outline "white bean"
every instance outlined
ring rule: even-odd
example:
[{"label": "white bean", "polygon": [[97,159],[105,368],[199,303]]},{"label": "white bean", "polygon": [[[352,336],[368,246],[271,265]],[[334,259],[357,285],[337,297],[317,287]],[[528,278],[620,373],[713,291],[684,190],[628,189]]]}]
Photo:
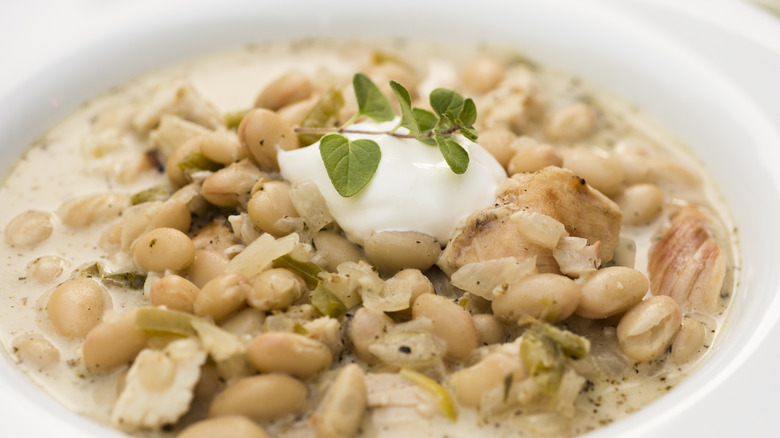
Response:
[{"label": "white bean", "polygon": [[344,367],[339,373],[311,419],[316,438],[352,438],[358,433],[367,405],[367,389],[363,372],[357,364],[351,364]]},{"label": "white bean", "polygon": [[477,330],[470,314],[460,306],[452,301],[442,296],[433,294],[422,294],[416,300],[412,308],[413,319],[421,318],[427,318],[433,322],[433,334],[445,342],[446,346],[446,353],[450,358],[458,360],[465,360],[478,345],[479,337]]},{"label": "white bean", "polygon": [[619,196],[615,200],[622,212],[623,224],[630,225],[647,225],[658,217],[662,211],[664,200],[663,192],[655,184],[638,184],[629,187]]},{"label": "white bean", "polygon": [[580,299],[580,287],[571,279],[562,275],[546,273],[528,276],[509,286],[506,292],[498,294],[492,302],[492,310],[495,315],[505,320],[518,321],[528,317],[550,321],[560,321],[565,319],[573,313],[577,307]]},{"label": "white bean", "polygon": [[364,252],[367,260],[382,272],[387,273],[393,273],[405,268],[411,268],[426,271],[438,260],[441,250],[439,242],[432,236],[417,231],[384,231],[372,233],[364,243]]},{"label": "white bean", "polygon": [[242,438],[268,438],[268,436],[262,428],[253,421],[246,417],[239,415],[227,415],[225,416],[211,418],[199,421],[189,426],[177,435],[176,438],[210,438],[221,437]]},{"label": "white bean", "polygon": [[49,297],[46,308],[48,317],[58,334],[73,339],[82,337],[99,324],[102,319],[105,310],[107,293],[102,286],[92,279],[85,278],[66,281],[55,288]]},{"label": "white bean", "polygon": [[22,213],[13,218],[6,227],[4,232],[5,242],[11,246],[22,248],[28,248],[33,247],[44,241],[50,237],[54,228],[52,218],[50,213],[39,211],[30,210]]},{"label": "white bean", "polygon": [[329,368],[332,362],[332,355],[330,349],[321,342],[299,334],[284,332],[269,332],[255,337],[247,346],[247,357],[252,365],[262,373],[285,373],[301,378],[309,378],[322,371]]},{"label": "white bean", "polygon": [[209,408],[209,416],[214,417],[232,415],[242,415],[258,421],[271,421],[287,415],[301,412],[305,407],[307,392],[306,386],[296,379],[282,374],[266,374],[243,378],[230,385],[215,397]]},{"label": "white bean", "polygon": [[581,297],[576,312],[580,316],[591,319],[601,319],[620,314],[637,305],[645,295],[649,287],[649,280],[640,272],[631,268],[620,266],[611,266],[599,270],[587,276],[580,284]]},{"label": "white bean", "polygon": [[686,317],[682,319],[680,331],[672,344],[671,360],[678,364],[682,364],[690,361],[705,347],[706,335],[706,328],[703,323],[695,319]]},{"label": "white bean", "polygon": [[617,338],[622,351],[629,357],[635,361],[640,362],[653,360],[665,352],[679,330],[682,318],[679,304],[673,298],[663,295],[656,295],[645,300],[627,312],[621,319],[617,327]]}]

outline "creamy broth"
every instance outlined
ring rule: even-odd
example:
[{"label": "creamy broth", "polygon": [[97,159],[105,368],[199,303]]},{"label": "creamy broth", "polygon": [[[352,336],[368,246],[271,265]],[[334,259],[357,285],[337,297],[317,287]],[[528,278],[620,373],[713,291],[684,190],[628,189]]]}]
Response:
[{"label": "creamy broth", "polygon": [[[675,363],[668,352],[638,364],[619,351],[615,330],[623,312],[604,319],[588,319],[575,314],[556,324],[590,339],[591,355],[581,360],[567,360],[567,367],[583,376],[581,390],[564,414],[531,409],[519,416],[509,412],[487,416],[459,404],[457,422],[441,414],[432,395],[412,386],[416,408],[391,409],[370,407],[362,419],[360,433],[365,436],[397,436],[408,432],[416,436],[506,436],[522,430],[522,436],[570,436],[588,432],[626,416],[671,390],[702,361],[726,320],[726,309],[736,282],[736,235],[712,177],[678,141],[631,106],[568,75],[531,63],[508,49],[468,50],[399,41],[367,42],[302,42],[249,47],[200,58],[144,76],[84,105],[36,142],[8,175],[0,191],[0,224],[8,224],[21,213],[32,210],[49,214],[53,228],[50,237],[31,247],[8,244],[10,225],[0,250],[5,265],[0,277],[0,338],[11,356],[32,379],[64,405],[99,422],[109,425],[127,365],[105,374],[90,372],[85,366],[81,347],[84,336],[69,339],[57,332],[47,312],[48,300],[56,286],[99,261],[110,271],[123,272],[134,264],[128,251],[106,251],[107,228],[121,222],[121,215],[78,229],[63,222],[63,201],[83,196],[111,192],[129,196],[169,181],[156,166],[166,160],[146,152],[153,147],[148,131],[138,132],[130,126],[134,116],[152,106],[153,98],[185,82],[223,115],[252,108],[259,91],[288,71],[300,71],[310,79],[315,93],[348,84],[352,75],[382,58],[419,74],[418,95],[425,98],[435,87],[450,87],[475,100],[478,110],[477,127],[480,133],[503,126],[528,137],[530,144],[548,143],[563,156],[578,146],[598,157],[606,157],[625,171],[615,198],[634,183],[652,182],[663,192],[662,210],[644,225],[622,225],[614,264],[624,264],[648,275],[648,254],[668,225],[670,215],[688,204],[701,205],[716,217],[713,233],[722,247],[726,262],[725,277],[715,312],[683,310],[683,315],[701,322],[707,331],[701,349],[682,364]],[[381,372],[394,371],[394,366],[369,365],[349,351],[333,356],[332,366],[308,380],[307,408],[295,415],[259,423],[273,436],[312,436],[308,421],[337,370],[355,360],[368,375],[368,403],[378,405]],[[486,53],[507,67],[503,84],[513,80],[534,92],[524,96],[492,92],[478,93],[464,85],[459,76],[467,64]],[[584,103],[592,112],[594,131],[572,139],[551,140],[543,121],[571,103]],[[102,281],[105,290],[103,318],[150,304],[147,287],[164,273],[153,273],[146,279],[147,289],[128,290],[115,282]],[[479,348],[465,360],[448,360],[418,370],[437,377],[447,391],[454,391],[447,382],[451,374],[502,348],[517,348],[517,343]],[[440,295],[455,299],[471,314],[490,313],[490,302],[479,297],[463,300],[463,292],[450,285],[436,266],[428,274]],[[195,403],[175,426],[152,430],[129,430],[140,436],[169,436],[206,415],[208,403]],[[59,354],[57,359],[34,359],[18,349],[20,340],[31,337],[49,341]],[[541,113],[521,123],[511,122],[501,112],[515,100]],[[347,330],[355,310],[341,317],[341,341],[349,345]],[[516,322],[503,322],[512,342],[519,332]],[[203,226],[195,213],[192,230]],[[150,348],[162,348],[166,342],[150,342]],[[409,318],[393,314],[399,324]],[[271,169],[273,179],[281,177]]]}]

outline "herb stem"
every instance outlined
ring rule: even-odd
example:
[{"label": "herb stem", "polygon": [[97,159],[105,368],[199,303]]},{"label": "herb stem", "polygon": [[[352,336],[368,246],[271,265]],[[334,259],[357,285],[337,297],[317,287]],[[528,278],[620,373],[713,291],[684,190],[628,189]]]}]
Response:
[{"label": "herb stem", "polygon": [[[418,139],[423,138],[432,138],[434,134],[431,131],[417,136],[410,134],[404,134],[396,132],[395,129],[388,131],[377,131],[340,127],[341,128],[329,127],[299,127],[301,126],[293,128],[296,133],[307,133],[320,134],[337,133],[341,134],[346,133],[376,135],[380,135],[384,134],[394,136],[400,138]],[[441,134],[445,135],[452,134],[460,130],[460,126],[455,126],[441,131]]]}]

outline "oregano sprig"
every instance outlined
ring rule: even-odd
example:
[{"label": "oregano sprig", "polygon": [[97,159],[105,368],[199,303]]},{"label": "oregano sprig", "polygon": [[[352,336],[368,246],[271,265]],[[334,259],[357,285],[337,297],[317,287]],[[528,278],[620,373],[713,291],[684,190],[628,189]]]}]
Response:
[{"label": "oregano sprig", "polygon": [[[350,197],[361,191],[373,178],[381,158],[381,149],[375,141],[368,139],[348,140],[342,133],[386,134],[404,138],[414,138],[427,145],[436,146],[453,172],[457,174],[465,174],[469,164],[469,153],[457,142],[451,138],[457,132],[473,142],[478,138],[474,125],[478,113],[472,99],[463,97],[453,90],[438,88],[430,93],[429,102],[433,112],[420,108],[413,107],[410,93],[403,85],[394,81],[388,82],[401,111],[399,123],[389,131],[373,132],[348,128],[360,117],[367,117],[378,122],[384,122],[394,119],[396,115],[389,101],[369,77],[361,73],[356,73],[352,81],[358,107],[358,112],[339,128],[323,128],[301,127],[295,129],[300,133],[329,133],[320,140],[320,154],[331,182],[341,196]],[[408,134],[396,132],[402,127],[408,130]]]}]

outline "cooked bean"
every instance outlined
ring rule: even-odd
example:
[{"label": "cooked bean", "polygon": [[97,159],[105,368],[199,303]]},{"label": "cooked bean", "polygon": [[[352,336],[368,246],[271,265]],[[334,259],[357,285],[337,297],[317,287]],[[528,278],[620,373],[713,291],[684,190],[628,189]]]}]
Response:
[{"label": "cooked bean", "polygon": [[129,207],[122,213],[121,232],[121,248],[128,251],[137,238],[146,232],[158,228],[173,228],[185,233],[189,230],[191,223],[190,211],[185,203],[175,199],[169,199],[165,201],[156,201],[148,202]]},{"label": "cooked bean", "polygon": [[321,230],[313,237],[313,244],[318,253],[327,261],[325,268],[331,272],[335,272],[338,265],[344,262],[357,262],[362,259],[362,254],[359,248],[342,235],[333,231]]},{"label": "cooked bean", "polygon": [[136,316],[137,310],[132,310],[105,319],[88,333],[82,345],[82,351],[85,365],[90,372],[106,372],[132,361],[135,357],[147,345],[148,335],[136,326]]},{"label": "cooked bean", "polygon": [[264,174],[253,164],[247,159],[231,164],[217,171],[206,178],[201,187],[201,195],[211,204],[221,207],[234,207],[245,204],[249,200],[251,191],[255,184],[261,179]]},{"label": "cooked bean", "polygon": [[618,197],[615,200],[622,212],[623,223],[627,225],[645,225],[651,222],[658,217],[661,212],[664,200],[662,191],[655,184],[637,184],[629,187]]},{"label": "cooked bean", "polygon": [[629,357],[638,362],[649,361],[663,354],[678,332],[680,328],[682,318],[679,304],[673,298],[663,295],[657,295],[646,299],[626,313],[621,319],[617,327],[617,338],[622,351]]},{"label": "cooked bean", "polygon": [[170,309],[177,310],[189,313],[193,313],[193,303],[199,292],[199,288],[190,281],[178,275],[166,275],[153,283],[150,290],[150,297],[152,305],[157,306],[165,306]]},{"label": "cooked bean", "polygon": [[503,325],[496,316],[489,314],[477,314],[472,316],[473,321],[479,336],[479,345],[488,345],[500,343],[505,341],[507,333]]},{"label": "cooked bean", "polygon": [[263,330],[263,324],[266,317],[265,313],[253,308],[246,308],[239,311],[230,317],[221,322],[220,327],[230,332],[240,336],[247,335],[253,336],[259,333]]},{"label": "cooked bean", "polygon": [[286,269],[279,268],[266,270],[255,277],[251,280],[252,288],[247,297],[249,305],[261,311],[286,310],[291,305],[302,295],[306,288],[304,281],[297,275]]},{"label": "cooked bean", "polygon": [[509,175],[525,172],[534,172],[549,166],[563,167],[563,158],[554,147],[547,144],[538,143],[527,137],[522,137],[515,141],[512,146],[513,154],[509,160],[507,166],[507,171]]},{"label": "cooked bean", "polygon": [[598,190],[607,196],[613,197],[622,193],[623,173],[622,168],[619,162],[612,155],[593,149],[582,147],[575,147],[562,150],[564,161],[563,165],[585,180],[590,186]]},{"label": "cooked bean", "polygon": [[526,277],[511,285],[505,293],[498,294],[492,302],[492,309],[495,315],[505,320],[516,321],[528,317],[549,321],[560,321],[565,319],[573,313],[577,307],[580,299],[580,288],[574,281],[565,276],[549,273],[543,273]]},{"label": "cooked bean", "polygon": [[597,124],[597,115],[593,108],[586,104],[581,102],[577,102],[564,107],[552,113],[545,122],[544,129],[545,136],[552,141],[565,141],[572,142],[585,139],[589,135],[594,132]]},{"label": "cooked bean", "polygon": [[110,193],[112,194],[105,194],[91,195],[67,201],[60,206],[57,213],[65,225],[74,228],[83,228],[97,223],[101,223],[118,217],[129,203],[129,197],[122,194]]},{"label": "cooked bean", "polygon": [[142,235],[133,246],[133,258],[136,265],[145,271],[149,271],[162,273],[168,270],[181,271],[190,266],[194,259],[195,251],[191,240],[185,233],[173,228],[164,227],[151,230]]},{"label": "cooked bean", "polygon": [[357,434],[367,407],[367,390],[364,373],[357,364],[349,364],[341,370],[310,420],[313,425],[315,437],[320,438],[348,438],[353,437]]},{"label": "cooked bean", "polygon": [[227,415],[225,416],[211,418],[199,421],[189,426],[180,432],[176,437],[179,438],[210,438],[221,437],[242,438],[268,438],[266,432],[258,424],[246,417],[239,415]]},{"label": "cooked bean", "polygon": [[307,392],[306,386],[296,379],[282,374],[268,374],[248,377],[239,380],[229,386],[215,397],[209,409],[209,417],[215,417],[235,415],[242,415],[258,421],[271,421],[292,414],[301,412],[305,407]]},{"label": "cooked bean", "polygon": [[224,130],[217,130],[204,135],[201,139],[199,147],[201,153],[210,160],[224,165],[228,165],[250,157],[249,151],[240,141],[235,132]]},{"label": "cooked bean", "polygon": [[490,354],[476,364],[453,373],[449,379],[449,384],[452,389],[456,399],[465,406],[477,408],[482,404],[485,395],[500,389],[502,394],[506,394],[506,382],[519,383],[526,377],[520,361],[516,358],[500,352]]},{"label": "cooked bean", "polygon": [[319,101],[319,96],[315,94],[308,99],[291,104],[281,108],[277,112],[277,114],[293,126],[297,126],[301,125],[317,102]]},{"label": "cooked bean", "polygon": [[290,184],[280,181],[265,181],[262,185],[252,196],[248,203],[247,210],[252,221],[257,227],[264,231],[277,237],[285,235],[290,231],[278,223],[279,220],[286,217],[297,217],[298,214],[290,198]]},{"label": "cooked bean", "polygon": [[179,167],[179,163],[184,162],[190,154],[200,152],[200,144],[203,136],[196,136],[189,139],[176,148],[167,159],[165,168],[168,179],[175,187],[182,187],[190,182],[189,176]]},{"label": "cooked bean", "polygon": [[122,249],[121,245],[122,229],[122,221],[118,220],[106,228],[101,235],[98,242],[99,247],[107,253],[115,253]]},{"label": "cooked bean", "polygon": [[320,372],[329,368],[332,362],[332,355],[330,349],[321,342],[299,334],[284,332],[269,332],[255,337],[247,346],[247,357],[252,365],[262,373],[280,373],[289,374],[301,378],[309,378]]},{"label": "cooked bean", "polygon": [[265,108],[274,111],[286,106],[306,99],[310,97],[312,92],[312,86],[311,82],[307,76],[301,72],[293,71],[285,74],[277,78],[264,88],[255,101],[255,108]]},{"label": "cooked bean", "polygon": [[442,251],[439,242],[432,236],[417,231],[384,231],[372,233],[364,243],[364,251],[367,260],[382,272],[387,273],[393,273],[406,268],[411,268],[426,272],[437,260]]},{"label": "cooked bean", "polygon": [[674,363],[681,364],[691,361],[703,347],[704,349],[706,338],[706,328],[703,323],[695,319],[686,317],[682,319],[680,330],[672,344],[671,358]]},{"label": "cooked bean", "polygon": [[403,269],[386,281],[391,282],[399,282],[403,288],[411,290],[410,305],[411,307],[413,305],[417,298],[425,294],[435,294],[435,290],[433,285],[429,279],[418,269]]},{"label": "cooked bean", "polygon": [[227,249],[241,242],[232,231],[227,220],[218,218],[210,222],[201,228],[192,238],[194,247],[198,250],[202,249],[223,252]]},{"label": "cooked bean", "polygon": [[480,57],[467,63],[461,72],[461,79],[466,86],[471,90],[477,93],[482,94],[496,88],[503,79],[506,73],[506,68],[502,62],[494,57],[490,56],[480,56]]},{"label": "cooked bean", "polygon": [[494,128],[482,131],[479,135],[478,144],[491,153],[496,160],[506,169],[512,156],[515,154],[515,149],[511,146],[517,137],[511,130],[504,128]]},{"label": "cooked bean", "polygon": [[28,210],[18,215],[9,222],[5,229],[5,242],[14,247],[28,248],[33,247],[44,241],[50,237],[54,228],[51,215],[50,213],[40,211]]},{"label": "cooked bean", "polygon": [[447,356],[457,360],[465,360],[478,345],[479,337],[477,330],[470,314],[457,304],[445,297],[433,294],[423,294],[417,298],[412,308],[413,319],[422,317],[430,319],[433,323],[433,334],[445,342]]},{"label": "cooked bean", "polygon": [[188,277],[190,281],[199,287],[203,287],[206,283],[224,272],[229,260],[229,259],[223,252],[204,249],[196,249],[194,260],[190,267]]},{"label": "cooked bean", "polygon": [[601,269],[586,277],[580,284],[581,297],[576,312],[580,316],[592,319],[601,319],[620,314],[626,311],[641,302],[649,287],[649,281],[644,274],[631,268],[620,266],[612,266]]},{"label": "cooked bean", "polygon": [[394,323],[392,319],[382,312],[370,310],[361,306],[357,311],[352,319],[349,329],[349,337],[354,347],[354,350],[358,357],[364,361],[370,363],[376,362],[377,358],[369,350],[369,346],[378,340]]},{"label": "cooked bean", "polygon": [[297,136],[288,122],[272,111],[265,109],[254,109],[247,113],[240,124],[237,132],[242,144],[247,147],[261,169],[270,170],[278,170],[277,154],[279,149],[286,150],[291,150],[298,147],[298,141]]},{"label": "cooked bean", "polygon": [[57,256],[44,256],[34,260],[28,264],[26,271],[28,276],[40,282],[44,283],[53,281],[63,273],[66,265],[65,260]]},{"label": "cooked bean", "polygon": [[87,278],[66,281],[55,288],[49,297],[46,309],[48,317],[58,334],[73,339],[82,337],[99,324],[102,319],[106,302],[106,292],[102,286],[95,281]]},{"label": "cooked bean", "polygon": [[23,364],[30,365],[39,369],[46,368],[60,361],[60,352],[50,341],[41,335],[37,334],[29,334],[20,336],[14,339],[12,346],[14,351],[18,356]]},{"label": "cooked bean", "polygon": [[236,273],[225,273],[216,277],[204,285],[196,297],[193,306],[194,314],[198,316],[206,316],[211,317],[214,321],[219,322],[236,311],[244,305],[247,296],[251,291],[251,286],[249,282],[243,275]]}]

